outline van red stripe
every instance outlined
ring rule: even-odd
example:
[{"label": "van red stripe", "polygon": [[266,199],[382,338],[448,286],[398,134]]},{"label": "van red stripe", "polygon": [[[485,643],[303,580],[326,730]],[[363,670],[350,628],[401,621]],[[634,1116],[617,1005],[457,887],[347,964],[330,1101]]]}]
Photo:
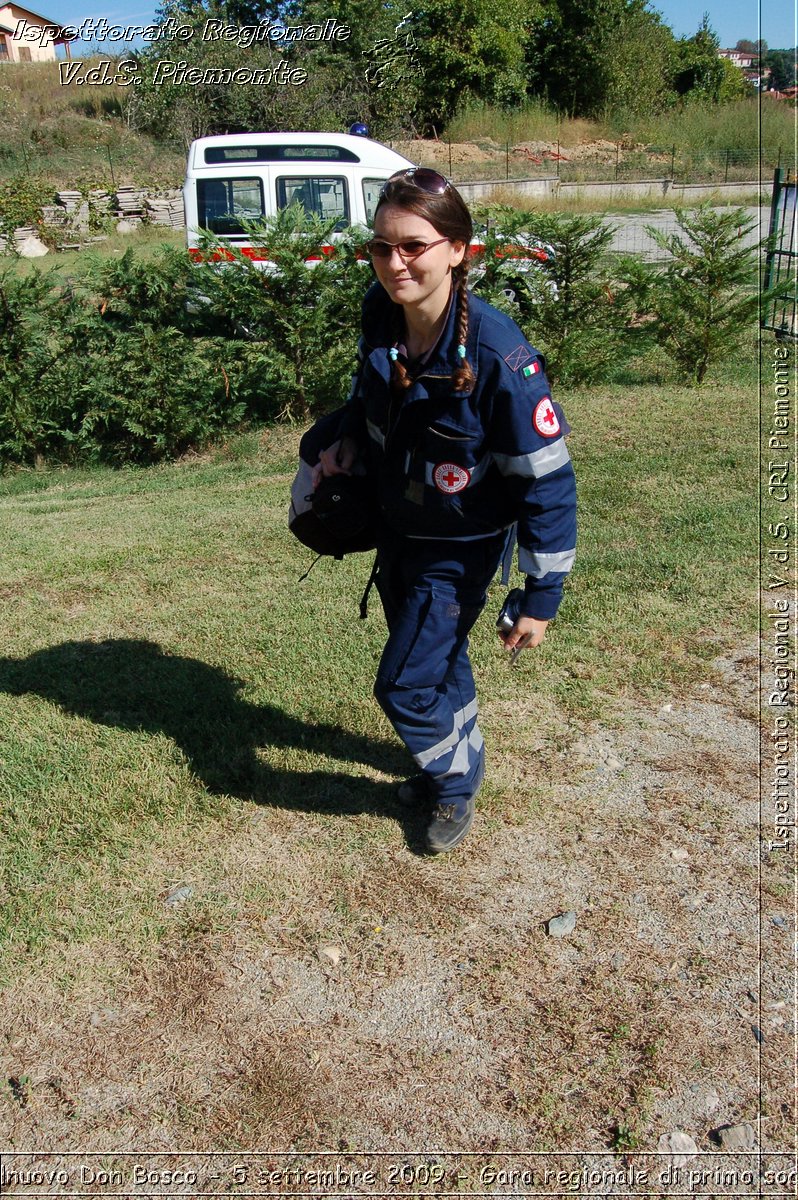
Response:
[{"label": "van red stripe", "polygon": [[[204,253],[200,248],[189,248],[189,254],[193,262],[214,261],[235,261],[235,255],[229,250],[224,247],[219,247],[208,253]],[[242,255],[255,262],[271,260],[267,248],[255,248],[248,246],[237,247]],[[333,257],[336,252],[335,244],[321,246],[321,253],[309,255],[305,262],[318,262],[325,258]]]}]

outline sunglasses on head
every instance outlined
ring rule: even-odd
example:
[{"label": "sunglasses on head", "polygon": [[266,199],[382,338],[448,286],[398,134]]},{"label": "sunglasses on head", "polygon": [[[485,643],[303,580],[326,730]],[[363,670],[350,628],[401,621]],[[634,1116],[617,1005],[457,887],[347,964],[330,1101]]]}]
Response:
[{"label": "sunglasses on head", "polygon": [[383,186],[381,194],[385,192],[393,182],[405,180],[413,184],[429,194],[442,195],[450,186],[449,181],[437,171],[426,167],[411,167],[404,170],[394,173]]}]

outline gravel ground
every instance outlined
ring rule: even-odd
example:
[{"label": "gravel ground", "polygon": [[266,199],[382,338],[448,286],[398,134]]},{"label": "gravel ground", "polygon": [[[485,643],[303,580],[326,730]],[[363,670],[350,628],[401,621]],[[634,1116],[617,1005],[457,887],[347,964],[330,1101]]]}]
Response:
[{"label": "gravel ground", "polygon": [[[534,1169],[594,1171],[568,1194],[597,1194],[622,1169],[675,1168],[670,1185],[648,1181],[649,1194],[671,1194],[688,1171],[707,1170],[705,1183],[689,1181],[693,1194],[760,1194],[745,1171],[782,1165],[792,1140],[791,1039],[794,1017],[786,863],[777,854],[758,856],[756,655],[752,649],[716,662],[715,680],[657,707],[627,701],[607,724],[566,731],[556,746],[542,738],[533,707],[521,725],[518,757],[498,763],[472,833],[455,855],[431,860],[413,854],[400,833],[371,841],[351,885],[350,904],[363,920],[335,931],[329,915],[303,939],[275,916],[245,914],[223,938],[185,923],[164,938],[156,960],[131,965],[126,984],[105,988],[100,977],[67,998],[51,979],[28,979],[7,995],[0,1026],[4,1079],[0,1110],[8,1147],[121,1151],[265,1147],[296,1151],[326,1146],[348,1154],[416,1150],[450,1170],[449,1189],[477,1190],[477,1166],[452,1152],[477,1150],[502,1165],[509,1150],[532,1149]],[[264,870],[279,854],[293,863],[298,896],[324,887],[302,853],[309,837],[325,837],[309,813],[244,809],[241,826],[224,851],[228,873]],[[571,912],[572,931],[555,937],[551,920]],[[503,713],[485,712],[486,738]],[[385,818],[362,814],[363,834]],[[193,898],[187,893],[172,902],[185,914]],[[21,1183],[6,1190],[17,1195],[36,1190]]]}]

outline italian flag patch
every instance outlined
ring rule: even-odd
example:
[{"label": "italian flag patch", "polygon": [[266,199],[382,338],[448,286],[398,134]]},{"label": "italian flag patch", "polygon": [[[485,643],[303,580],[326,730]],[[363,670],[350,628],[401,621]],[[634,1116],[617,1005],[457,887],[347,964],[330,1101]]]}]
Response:
[{"label": "italian flag patch", "polygon": [[524,367],[522,371],[523,377],[528,378],[540,372],[540,365],[537,361],[532,364]]}]

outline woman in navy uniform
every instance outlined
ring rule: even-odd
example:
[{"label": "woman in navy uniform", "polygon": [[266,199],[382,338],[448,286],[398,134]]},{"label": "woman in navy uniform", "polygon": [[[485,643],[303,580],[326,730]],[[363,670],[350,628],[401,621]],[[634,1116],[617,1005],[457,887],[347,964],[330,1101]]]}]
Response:
[{"label": "woman in navy uniform", "polygon": [[340,440],[321,453],[315,478],[349,472],[358,458],[365,463],[379,508],[377,585],[390,631],[377,674],[374,694],[417,763],[420,772],[398,789],[401,801],[431,804],[426,844],[433,854],[455,848],[472,826],[475,798],[484,774],[484,746],[477,722],[477,702],[468,652],[468,635],[481,610],[513,524],[517,522],[520,570],[527,575],[521,612],[503,639],[506,649],[540,644],[559,605],[564,579],[573,562],[575,541],[575,482],[559,407],[553,404],[541,358],[511,319],[467,292],[467,254],[472,235],[471,215],[455,188],[436,171],[412,167],[393,176],[382,188],[368,248],[377,278],[364,300],[358,371]]}]

